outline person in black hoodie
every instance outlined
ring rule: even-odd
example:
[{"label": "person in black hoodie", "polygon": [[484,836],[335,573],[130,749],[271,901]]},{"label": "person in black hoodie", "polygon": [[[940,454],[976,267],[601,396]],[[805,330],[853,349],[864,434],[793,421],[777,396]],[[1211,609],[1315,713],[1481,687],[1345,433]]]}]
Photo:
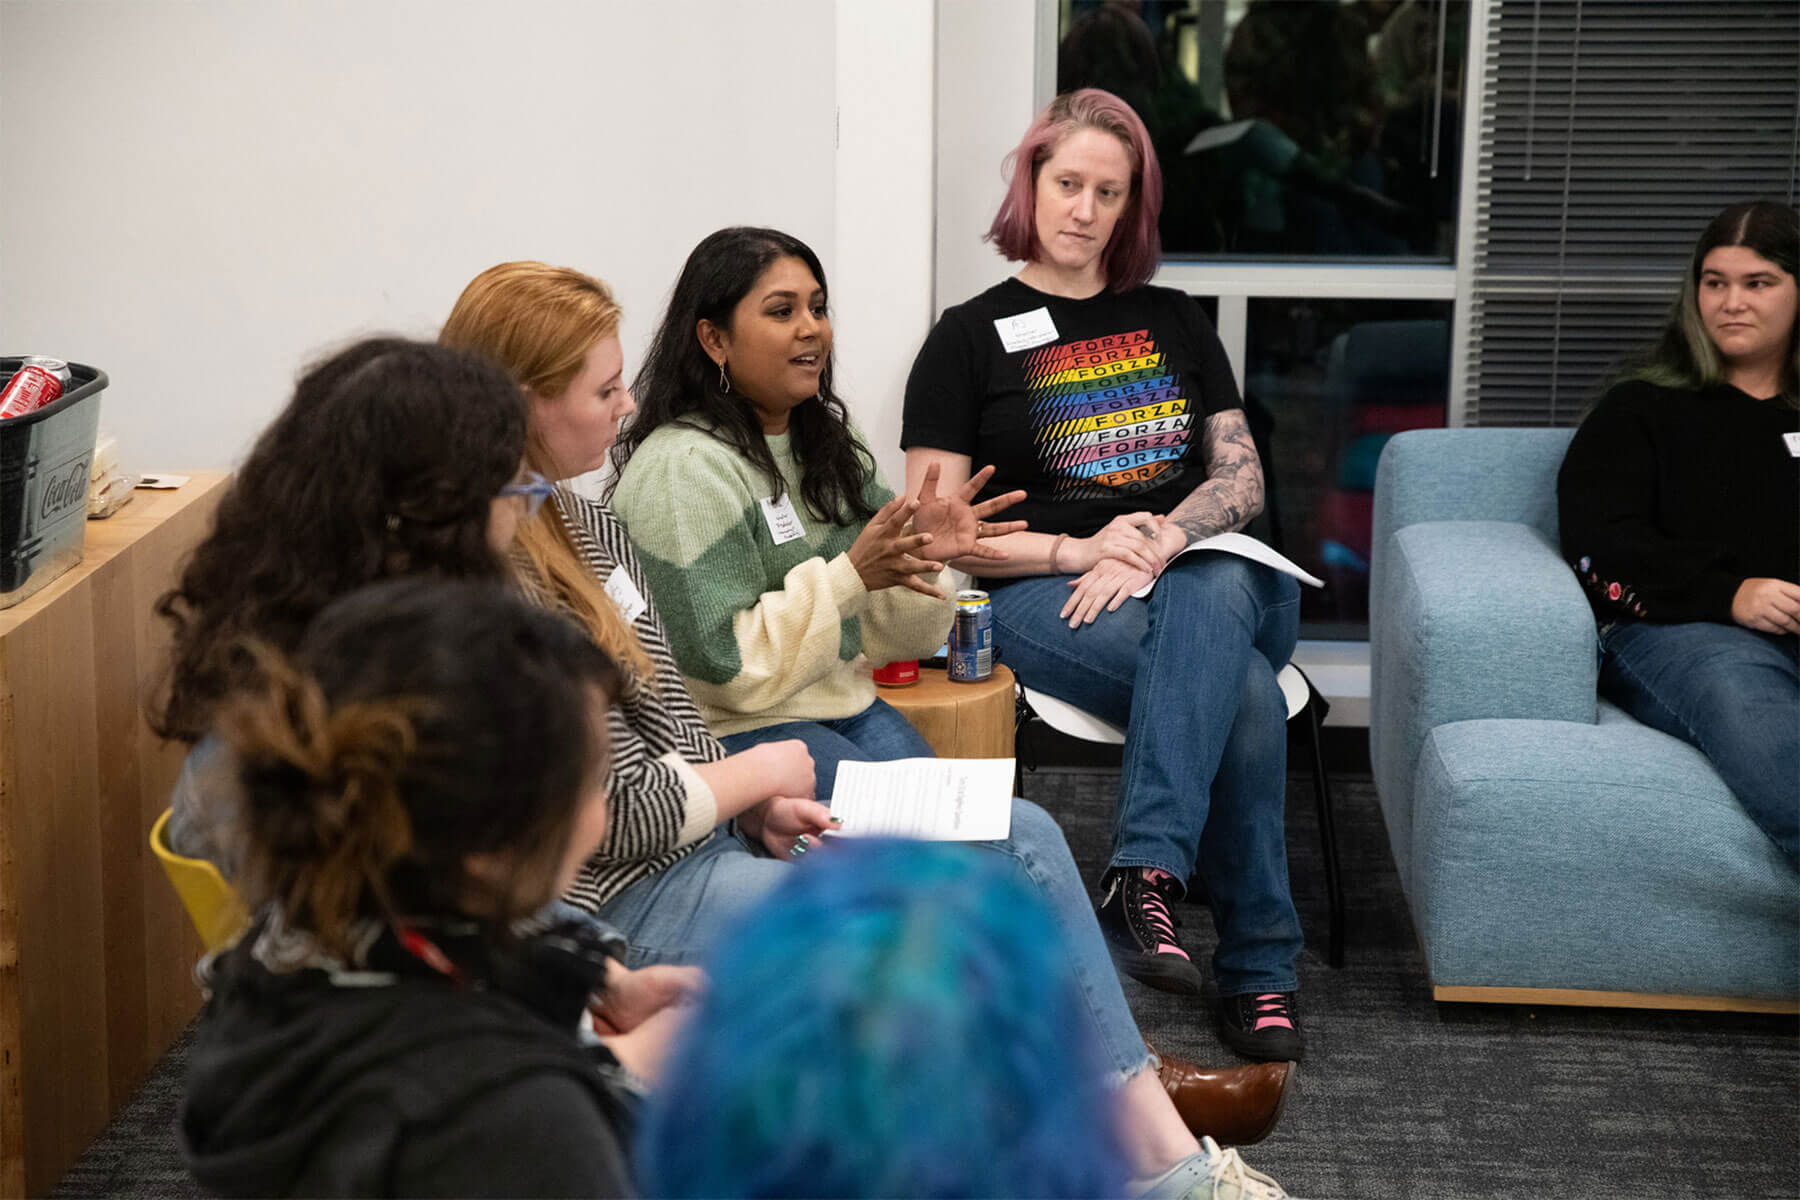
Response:
[{"label": "person in black hoodie", "polygon": [[1597,615],[1601,693],[1642,722],[1697,747],[1787,861],[1800,869],[1800,527],[1800,339],[1796,335],[1796,272],[1800,265],[1800,215],[1784,203],[1756,201],[1731,205],[1712,220],[1697,245],[1659,346],[1601,398],[1572,439],[1558,478],[1561,546]]},{"label": "person in black hoodie", "polygon": [[[191,1055],[178,1132],[191,1173],[208,1190],[229,1195],[624,1195],[632,1192],[626,1152],[638,1096],[681,1016],[616,965],[623,948],[590,920],[546,916],[606,827],[606,713],[619,685],[616,665],[575,626],[492,583],[412,579],[380,583],[333,602],[312,622],[292,657],[253,642],[254,679],[223,703],[215,725],[235,780],[216,825],[239,869],[235,882],[255,916],[248,933],[200,967],[210,995]],[[582,1039],[576,1025],[592,1002],[619,1037]]]}]

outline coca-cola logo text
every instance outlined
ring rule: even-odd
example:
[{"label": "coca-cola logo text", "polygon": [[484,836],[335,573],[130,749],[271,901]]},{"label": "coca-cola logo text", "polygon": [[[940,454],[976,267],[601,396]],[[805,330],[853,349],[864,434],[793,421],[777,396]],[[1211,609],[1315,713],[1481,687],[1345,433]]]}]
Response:
[{"label": "coca-cola logo text", "polygon": [[46,480],[40,505],[40,522],[46,525],[77,505],[85,505],[89,479],[89,459],[85,456],[52,471]]}]

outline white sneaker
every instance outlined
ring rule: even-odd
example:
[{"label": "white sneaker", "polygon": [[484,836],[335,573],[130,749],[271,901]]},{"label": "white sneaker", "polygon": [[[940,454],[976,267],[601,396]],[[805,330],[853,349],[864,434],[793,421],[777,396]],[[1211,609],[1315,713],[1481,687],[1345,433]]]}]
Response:
[{"label": "white sneaker", "polygon": [[1288,1200],[1288,1193],[1271,1177],[1246,1165],[1235,1148],[1222,1150],[1211,1137],[1202,1137],[1200,1152],[1182,1160],[1162,1174],[1141,1184],[1133,1180],[1132,1194],[1139,1200]]}]

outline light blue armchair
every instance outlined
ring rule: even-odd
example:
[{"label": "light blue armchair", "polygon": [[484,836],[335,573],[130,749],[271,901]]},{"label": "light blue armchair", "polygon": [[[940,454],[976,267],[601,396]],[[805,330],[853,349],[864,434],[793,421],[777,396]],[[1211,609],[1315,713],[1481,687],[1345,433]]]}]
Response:
[{"label": "light blue armchair", "polygon": [[1632,719],[1597,696],[1597,644],[1591,611],[1557,547],[1556,475],[1571,435],[1570,430],[1455,429],[1406,432],[1390,440],[1379,462],[1373,523],[1371,605],[1371,758],[1385,821],[1438,999],[1800,1011],[1800,877],[1750,820],[1699,752]]}]

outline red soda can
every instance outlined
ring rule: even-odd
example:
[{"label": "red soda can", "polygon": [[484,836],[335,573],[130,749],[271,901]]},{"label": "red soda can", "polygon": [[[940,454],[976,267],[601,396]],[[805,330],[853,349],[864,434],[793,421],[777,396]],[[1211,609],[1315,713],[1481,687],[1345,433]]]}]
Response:
[{"label": "red soda can", "polygon": [[0,393],[0,420],[24,415],[55,402],[62,394],[65,386],[72,378],[67,362],[45,357],[31,356],[23,359],[21,365]]},{"label": "red soda can", "polygon": [[919,664],[917,660],[902,660],[888,663],[873,670],[873,681],[882,686],[894,687],[909,686],[919,682]]}]

